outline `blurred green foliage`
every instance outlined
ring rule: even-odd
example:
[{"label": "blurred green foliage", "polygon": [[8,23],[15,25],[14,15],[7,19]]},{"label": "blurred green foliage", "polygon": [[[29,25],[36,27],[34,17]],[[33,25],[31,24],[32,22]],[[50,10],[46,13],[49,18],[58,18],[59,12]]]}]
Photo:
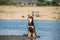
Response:
[{"label": "blurred green foliage", "polygon": [[0,5],[16,5],[18,3],[12,2],[10,1],[12,0],[0,0]]},{"label": "blurred green foliage", "polygon": [[45,0],[38,0],[37,4],[36,2],[37,6],[58,6],[58,4],[56,2],[58,1],[56,0],[49,1]]},{"label": "blurred green foliage", "polygon": [[[58,0],[49,1],[45,0],[38,0],[37,4],[36,2],[37,6],[50,6],[48,5],[53,6],[57,6],[59,5],[55,2]],[[17,3],[11,0],[0,0],[0,5],[13,5],[22,4],[20,3],[21,2]]]}]

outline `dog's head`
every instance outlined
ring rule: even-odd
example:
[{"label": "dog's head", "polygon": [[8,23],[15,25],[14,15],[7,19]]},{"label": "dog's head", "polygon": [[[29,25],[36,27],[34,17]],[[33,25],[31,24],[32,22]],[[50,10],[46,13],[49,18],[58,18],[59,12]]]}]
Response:
[{"label": "dog's head", "polygon": [[28,20],[30,24],[33,20],[33,17],[32,16],[28,16]]}]

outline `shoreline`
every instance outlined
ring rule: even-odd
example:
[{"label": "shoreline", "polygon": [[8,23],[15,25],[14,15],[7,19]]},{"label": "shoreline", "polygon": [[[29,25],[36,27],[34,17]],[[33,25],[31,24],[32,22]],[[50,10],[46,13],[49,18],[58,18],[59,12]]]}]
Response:
[{"label": "shoreline", "polygon": [[[1,21],[29,21],[27,20],[0,20]],[[59,21],[60,23],[60,20],[33,20],[36,21]]]},{"label": "shoreline", "polygon": [[25,36],[17,35],[2,35],[4,36],[0,35],[0,40],[26,40],[37,39],[35,38],[29,38]]}]

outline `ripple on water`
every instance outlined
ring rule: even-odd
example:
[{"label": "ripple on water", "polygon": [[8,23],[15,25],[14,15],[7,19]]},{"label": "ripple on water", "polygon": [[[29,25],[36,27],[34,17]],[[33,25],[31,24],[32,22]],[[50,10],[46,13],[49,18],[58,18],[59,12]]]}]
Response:
[{"label": "ripple on water", "polygon": [[[60,38],[60,21],[36,21],[34,22],[35,24],[35,29],[36,27],[35,31],[36,29],[36,34],[42,37],[38,40],[59,40]],[[27,25],[28,27],[28,22],[26,21],[10,21],[2,20],[4,21],[0,20],[0,35],[21,35],[29,33],[28,32],[28,31],[27,27],[28,29]]]}]

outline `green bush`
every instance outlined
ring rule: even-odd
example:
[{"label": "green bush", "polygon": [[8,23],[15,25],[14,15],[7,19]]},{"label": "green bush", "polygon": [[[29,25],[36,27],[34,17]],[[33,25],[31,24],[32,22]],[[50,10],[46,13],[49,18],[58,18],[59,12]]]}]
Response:
[{"label": "green bush", "polygon": [[10,1],[12,0],[0,0],[0,5],[16,5],[18,3],[12,2]]},{"label": "green bush", "polygon": [[18,3],[10,2],[9,5],[16,5]]},{"label": "green bush", "polygon": [[36,2],[37,6],[57,6],[59,5],[55,2],[58,0],[48,1],[42,0],[38,0],[37,4]]},{"label": "green bush", "polygon": [[37,4],[36,2],[37,6],[42,6],[46,5],[42,2],[37,2]]},{"label": "green bush", "polygon": [[9,4],[9,2],[12,0],[0,0],[0,5],[4,5]]},{"label": "green bush", "polygon": [[45,4],[48,5],[54,6],[55,4],[55,2],[49,2],[49,1]]},{"label": "green bush", "polygon": [[0,0],[0,5],[7,4],[7,2],[3,0]]},{"label": "green bush", "polygon": [[43,2],[46,0],[39,0],[37,1]]}]

